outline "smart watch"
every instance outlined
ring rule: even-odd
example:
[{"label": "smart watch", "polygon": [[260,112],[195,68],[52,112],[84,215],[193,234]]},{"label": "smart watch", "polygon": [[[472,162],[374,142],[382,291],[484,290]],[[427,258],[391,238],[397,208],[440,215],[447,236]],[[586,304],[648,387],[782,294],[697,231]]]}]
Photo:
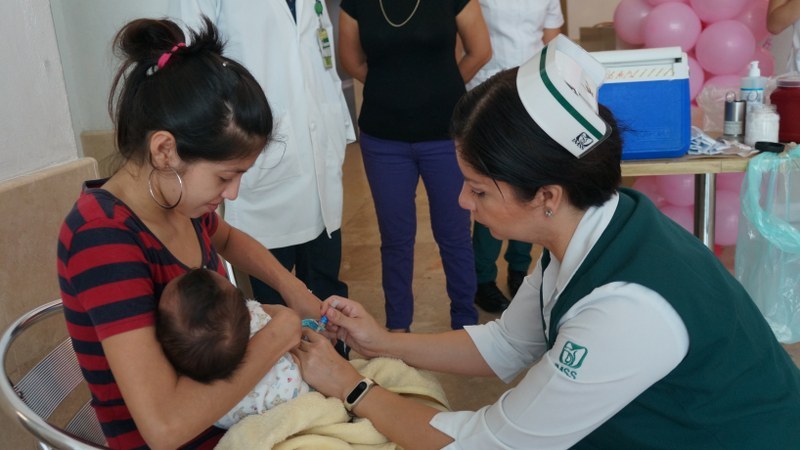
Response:
[{"label": "smart watch", "polygon": [[355,406],[364,398],[367,393],[375,384],[375,382],[369,378],[365,378],[361,380],[345,398],[343,403],[345,407],[348,411],[352,411]]}]

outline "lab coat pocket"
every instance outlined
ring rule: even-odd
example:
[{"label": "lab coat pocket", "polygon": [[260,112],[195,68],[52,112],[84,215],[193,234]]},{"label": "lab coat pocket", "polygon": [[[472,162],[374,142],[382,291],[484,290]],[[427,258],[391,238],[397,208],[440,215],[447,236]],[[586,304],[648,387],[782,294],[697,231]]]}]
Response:
[{"label": "lab coat pocket", "polygon": [[346,146],[349,142],[353,142],[354,134],[352,131],[352,125],[346,108],[343,113],[343,108],[342,104],[332,104],[328,103],[321,105],[322,116],[326,122],[325,134],[319,137],[328,141],[329,156],[325,157],[327,161],[331,162],[340,169],[344,159]]},{"label": "lab coat pocket", "polygon": [[298,159],[297,146],[294,137],[293,125],[289,114],[285,113],[277,116],[275,120],[275,130],[272,141],[267,145],[257,159],[253,167],[244,174],[242,181],[243,185],[250,190],[264,189],[289,178],[296,177],[301,173]]}]

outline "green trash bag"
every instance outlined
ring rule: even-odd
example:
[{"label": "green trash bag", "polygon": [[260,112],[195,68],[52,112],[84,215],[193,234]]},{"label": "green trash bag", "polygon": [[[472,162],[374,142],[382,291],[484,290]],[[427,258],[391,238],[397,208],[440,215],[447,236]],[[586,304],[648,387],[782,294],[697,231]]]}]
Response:
[{"label": "green trash bag", "polygon": [[783,343],[792,343],[800,341],[800,145],[781,154],[763,153],[754,157],[749,163],[740,193],[741,207],[735,262],[735,275],[751,296],[771,327],[778,340]]}]

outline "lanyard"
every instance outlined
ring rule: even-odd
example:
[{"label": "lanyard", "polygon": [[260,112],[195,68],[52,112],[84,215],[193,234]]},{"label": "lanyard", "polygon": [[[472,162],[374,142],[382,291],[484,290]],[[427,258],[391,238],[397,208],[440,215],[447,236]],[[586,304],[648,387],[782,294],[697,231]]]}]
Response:
[{"label": "lanyard", "polygon": [[318,19],[319,25],[316,33],[319,48],[324,68],[329,69],[333,68],[332,51],[330,41],[327,31],[324,27],[321,19],[323,12],[323,6],[320,0],[315,0],[314,9]]},{"label": "lanyard", "polygon": [[550,348],[550,344],[546,327],[544,316],[543,287],[544,281],[544,273],[546,269],[550,262],[550,251],[543,249],[541,260],[542,272],[542,282],[540,286],[540,304],[541,318],[543,330],[544,338],[548,348]]}]

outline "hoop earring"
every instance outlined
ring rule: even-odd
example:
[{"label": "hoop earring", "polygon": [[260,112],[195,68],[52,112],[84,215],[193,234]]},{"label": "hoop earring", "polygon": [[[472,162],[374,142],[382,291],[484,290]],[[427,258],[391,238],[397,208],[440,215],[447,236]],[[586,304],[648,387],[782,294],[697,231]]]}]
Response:
[{"label": "hoop earring", "polygon": [[554,213],[553,212],[551,209],[546,209],[545,212],[546,217],[552,217]]},{"label": "hoop earring", "polygon": [[[182,198],[183,192],[183,183],[182,179],[180,175],[175,169],[170,166],[167,166],[169,170],[171,170],[177,178],[180,189],[179,198],[171,205],[165,204],[160,202],[157,198],[154,192],[152,180],[152,175],[156,172],[156,168],[152,169],[148,177],[148,187],[149,193],[151,197],[157,205],[164,209],[169,210],[174,208],[178,205]],[[160,171],[165,169],[159,169]]]}]

